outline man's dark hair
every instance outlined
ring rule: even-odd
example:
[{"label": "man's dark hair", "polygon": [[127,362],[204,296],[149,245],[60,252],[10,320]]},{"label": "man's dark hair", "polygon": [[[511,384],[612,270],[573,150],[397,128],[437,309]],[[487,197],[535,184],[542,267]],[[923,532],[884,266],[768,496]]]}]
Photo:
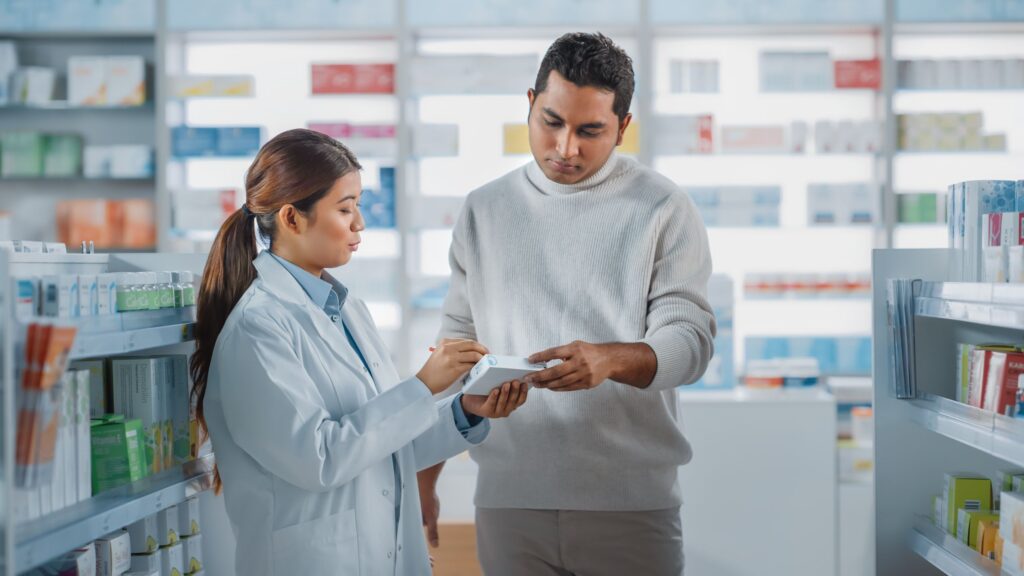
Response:
[{"label": "man's dark hair", "polygon": [[551,70],[556,71],[567,80],[580,87],[590,86],[609,91],[614,93],[613,110],[620,120],[625,119],[630,107],[635,85],[634,75],[631,58],[609,38],[599,33],[594,34],[577,32],[564,34],[550,46],[543,59],[535,83],[534,92],[539,95],[546,89]]}]

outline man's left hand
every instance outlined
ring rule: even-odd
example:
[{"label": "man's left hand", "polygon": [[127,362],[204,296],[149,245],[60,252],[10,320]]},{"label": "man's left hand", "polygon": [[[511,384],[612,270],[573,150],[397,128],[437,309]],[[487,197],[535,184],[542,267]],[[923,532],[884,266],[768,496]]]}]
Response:
[{"label": "man's left hand", "polygon": [[604,345],[576,341],[569,344],[549,349],[535,354],[529,357],[530,363],[541,363],[553,360],[562,360],[560,364],[529,375],[524,379],[529,383],[539,388],[562,392],[592,389],[611,377],[613,365],[604,350]]}]

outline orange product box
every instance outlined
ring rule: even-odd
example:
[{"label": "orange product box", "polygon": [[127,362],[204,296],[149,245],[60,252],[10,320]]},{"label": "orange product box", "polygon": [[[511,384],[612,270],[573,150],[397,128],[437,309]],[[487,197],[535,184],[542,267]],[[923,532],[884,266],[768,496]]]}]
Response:
[{"label": "orange product box", "polygon": [[121,202],[121,230],[120,247],[129,248],[152,248],[156,243],[156,233],[155,208],[152,201],[144,199],[130,199]]}]

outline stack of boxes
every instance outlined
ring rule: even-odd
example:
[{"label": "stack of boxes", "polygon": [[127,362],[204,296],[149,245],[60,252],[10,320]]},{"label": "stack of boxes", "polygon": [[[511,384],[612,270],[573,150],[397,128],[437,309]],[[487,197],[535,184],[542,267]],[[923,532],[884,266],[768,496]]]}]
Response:
[{"label": "stack of boxes", "polygon": [[129,527],[131,538],[131,571],[142,576],[158,575],[163,576],[202,576],[203,572],[202,540],[198,498],[193,497],[178,505],[164,510],[155,515],[143,519]]},{"label": "stack of boxes", "polygon": [[979,112],[972,113],[922,113],[898,115],[898,149],[908,151],[1007,151],[1007,140],[1005,134],[984,134],[983,129],[983,115]]},{"label": "stack of boxes", "polygon": [[980,90],[1017,89],[1024,88],[1024,59],[1015,59],[923,60],[901,60],[897,62],[897,86],[902,89],[931,90]]},{"label": "stack of boxes", "polygon": [[1010,417],[1024,417],[1020,395],[1020,378],[1024,373],[1024,353],[1020,348],[1010,345],[984,345],[958,344],[955,399],[960,402],[982,409]]},{"label": "stack of boxes", "polygon": [[808,224],[812,226],[831,225],[868,225],[876,222],[878,195],[876,187],[869,183],[851,183],[847,184],[808,184]]},{"label": "stack of boxes", "polygon": [[684,191],[691,197],[700,212],[706,226],[713,227],[772,227],[780,225],[781,186],[702,186],[700,187],[685,187]]},{"label": "stack of boxes", "polygon": [[172,155],[177,158],[214,157],[249,157],[254,156],[261,146],[262,134],[262,128],[254,126],[246,127],[206,127],[178,126],[171,129],[171,143]]},{"label": "stack of boxes", "polygon": [[1024,180],[977,180],[957,183],[949,186],[947,201],[949,247],[961,252],[960,280],[968,282],[1024,282],[1024,250],[1021,238],[1020,215],[1024,210]]},{"label": "stack of boxes", "polygon": [[146,63],[142,56],[72,56],[68,62],[68,104],[74,106],[139,106],[146,102]]}]

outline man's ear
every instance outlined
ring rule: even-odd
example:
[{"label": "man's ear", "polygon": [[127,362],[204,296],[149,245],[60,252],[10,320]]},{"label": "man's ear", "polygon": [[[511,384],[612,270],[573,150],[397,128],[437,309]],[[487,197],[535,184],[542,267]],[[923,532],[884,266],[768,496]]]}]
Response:
[{"label": "man's ear", "polygon": [[621,145],[624,139],[624,134],[626,130],[631,122],[632,117],[631,113],[627,113],[625,117],[620,121],[618,131],[616,146]]}]

